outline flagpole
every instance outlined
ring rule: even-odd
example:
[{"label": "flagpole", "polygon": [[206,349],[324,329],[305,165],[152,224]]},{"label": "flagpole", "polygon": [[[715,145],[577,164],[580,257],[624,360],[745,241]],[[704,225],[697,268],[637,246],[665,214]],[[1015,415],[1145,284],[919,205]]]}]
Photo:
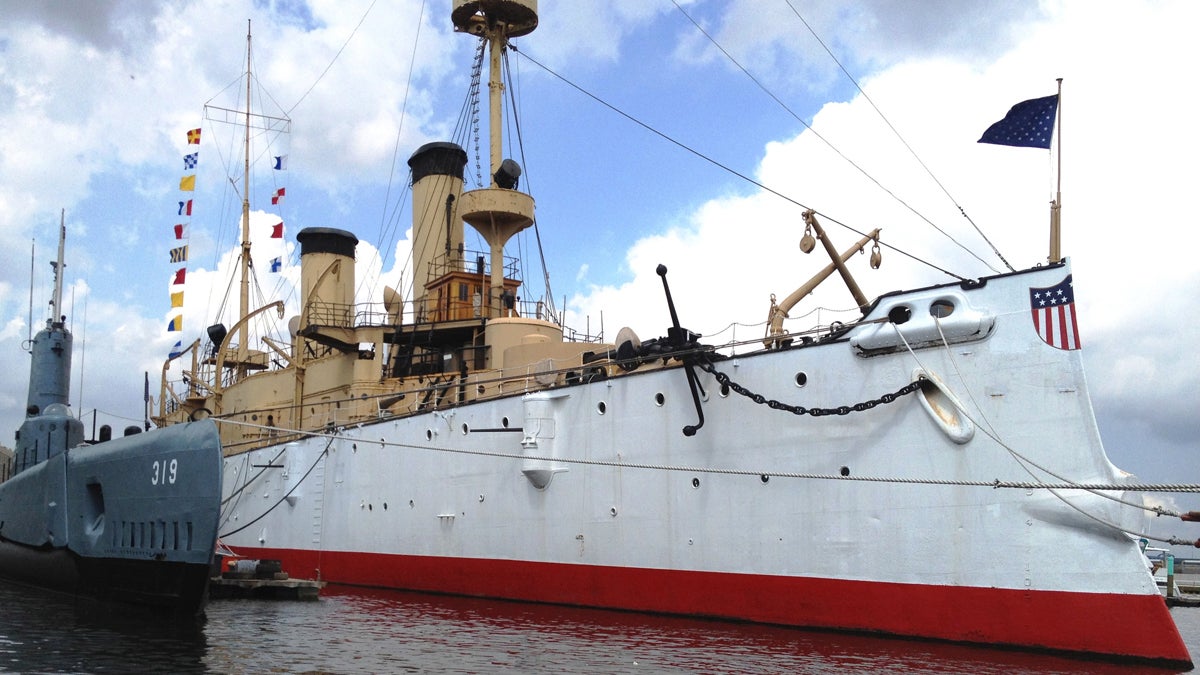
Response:
[{"label": "flagpole", "polygon": [[1062,113],[1062,84],[1063,78],[1057,78],[1058,88],[1058,94],[1057,103],[1058,109],[1056,117],[1057,129],[1055,134],[1058,146],[1056,187],[1056,198],[1051,203],[1049,263],[1056,263],[1062,261],[1061,250],[1061,185],[1062,163],[1062,140],[1061,135]]}]

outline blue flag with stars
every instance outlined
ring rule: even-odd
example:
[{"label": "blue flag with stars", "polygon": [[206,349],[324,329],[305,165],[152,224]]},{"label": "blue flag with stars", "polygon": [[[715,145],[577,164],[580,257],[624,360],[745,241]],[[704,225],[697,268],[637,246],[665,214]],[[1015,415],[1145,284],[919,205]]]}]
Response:
[{"label": "blue flag with stars", "polygon": [[1033,147],[1049,149],[1058,105],[1058,95],[1024,101],[1014,105],[1002,120],[991,125],[977,142],[1021,147]]}]

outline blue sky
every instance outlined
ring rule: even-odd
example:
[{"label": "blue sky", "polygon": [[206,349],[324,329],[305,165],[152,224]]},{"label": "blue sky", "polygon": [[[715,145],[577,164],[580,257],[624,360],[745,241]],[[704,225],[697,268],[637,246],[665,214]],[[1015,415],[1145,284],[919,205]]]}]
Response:
[{"label": "blue sky", "polygon": [[[1053,194],[1053,161],[1046,151],[975,144],[980,133],[1018,101],[1054,93],[1055,78],[1064,77],[1064,252],[1073,259],[1086,369],[1106,447],[1115,464],[1149,481],[1200,482],[1194,456],[1200,428],[1200,362],[1189,348],[1199,342],[1195,215],[1188,198],[1197,182],[1200,139],[1191,120],[1200,8],[1193,2],[799,2],[795,0],[630,0],[562,2],[542,1],[540,29],[516,42],[520,51],[558,75],[695,151],[689,152],[608,109],[519,54],[512,56],[523,141],[524,186],[534,195],[556,305],[566,304],[572,326],[613,335],[626,324],[646,338],[662,334],[669,320],[654,266],[667,263],[683,323],[713,338],[760,336],[771,293],[785,297],[823,263],[799,254],[800,208],[701,158],[698,153],[856,228],[882,227],[884,241],[967,277],[993,271],[902,206],[806,130],[805,122],[880,183],[993,267],[1001,265],[955,207],[959,203],[1016,268],[1045,260],[1047,205]],[[299,272],[266,273],[269,259],[294,255],[294,234],[307,225],[347,228],[359,236],[360,298],[378,302],[383,284],[398,285],[406,269],[405,159],[423,142],[450,139],[466,94],[474,40],[451,32],[448,2],[369,1],[0,2],[0,366],[10,375],[0,387],[0,430],[17,428],[25,402],[31,242],[37,240],[33,325],[42,325],[60,208],[68,213],[68,310],[76,336],[74,406],[118,428],[141,419],[142,372],[149,372],[155,398],[162,360],[179,335],[167,333],[171,249],[187,128],[204,127],[185,296],[185,344],[214,320],[237,238],[237,201],[219,157],[230,155],[231,133],[202,119],[205,102],[234,108],[245,55],[246,19],[253,21],[256,97],[294,120],[288,137],[260,138],[261,157],[287,153],[288,171],[252,170],[256,233],[285,221],[285,240],[256,239],[254,254],[265,296],[286,291]],[[936,271],[885,249],[881,271],[859,264],[859,281],[868,295],[949,280]],[[955,200],[934,183],[804,25],[811,26]],[[825,323],[853,304],[843,290],[831,285],[801,305]],[[526,260],[526,298],[543,295],[531,231],[507,251]],[[689,15],[763,87],[755,83],[692,24]],[[286,202],[273,211],[268,197],[286,185]],[[1170,523],[1161,531],[1196,538],[1200,534]],[[1192,497],[1169,497],[1187,508],[1200,508]],[[833,229],[844,246],[857,236]]]}]

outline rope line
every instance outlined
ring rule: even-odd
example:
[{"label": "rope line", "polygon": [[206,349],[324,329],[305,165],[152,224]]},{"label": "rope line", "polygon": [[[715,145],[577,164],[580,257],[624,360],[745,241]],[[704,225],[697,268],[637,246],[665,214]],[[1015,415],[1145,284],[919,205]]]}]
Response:
[{"label": "rope line", "polygon": [[[704,474],[786,478],[928,485],[983,487],[998,489],[1062,489],[1200,493],[1200,484],[1136,484],[1120,485],[1097,483],[1053,483],[1004,480],[958,480],[902,477],[846,476],[835,474],[778,471],[647,463],[532,455],[513,452],[451,448],[359,437],[339,432],[325,432],[286,430],[286,433],[317,438],[341,438],[353,442],[416,450],[507,459],[542,461],[576,465],[698,473]],[[251,423],[225,419],[219,423],[263,429],[268,427]]]},{"label": "rope line", "polygon": [[[744,181],[803,209],[810,209],[804,203],[768,186],[741,172],[695,149],[638,119],[604,100],[549,68],[515,46],[510,44],[509,48],[520,53],[533,64],[570,87],[653,134],[700,159]],[[910,252],[885,242],[879,242],[880,246],[960,281],[966,281],[965,277],[943,268]],[[861,236],[866,236],[866,233],[856,228],[814,208],[813,212],[821,216],[826,220]]]},{"label": "rope line", "polygon": [[[295,490],[299,488],[319,464],[326,455],[334,440],[338,438],[336,434],[319,436],[329,438],[329,441],[314,462],[292,488],[273,504],[252,520],[233,530],[219,534],[218,538],[228,537],[238,533],[252,526],[280,506]],[[239,491],[246,489],[252,480],[256,480],[261,472],[255,478],[243,484]]]},{"label": "rope line", "polygon": [[[928,224],[968,254],[990,269],[994,273],[1000,273],[994,267],[944,229],[940,227],[886,186],[856,162],[842,152],[774,94],[727,50],[682,7],[677,0],[671,0],[676,9],[732,63],[770,98],[801,124],[820,141],[868,180],[914,215]],[[868,101],[888,126],[935,182],[945,190],[912,149],[875,105],[849,73],[842,67],[843,71],[856,86],[864,99]],[[836,63],[841,65],[803,18],[800,19]],[[966,212],[959,207],[965,217]]]},{"label": "rope line", "polygon": [[[1082,516],[1106,527],[1133,537],[1141,537],[1163,543],[1178,545],[1195,545],[1200,548],[1200,540],[1193,542],[1181,540],[1173,536],[1166,538],[1129,530],[1086,511],[1066,498],[1058,490],[1071,489],[1082,490],[1101,498],[1112,500],[1120,504],[1158,515],[1183,516],[1175,512],[1170,512],[1161,507],[1149,507],[1142,503],[1135,503],[1104,492],[1113,488],[1073,482],[1028,458],[1001,440],[979,406],[959,370],[938,318],[934,317],[943,345],[959,378],[962,382],[973,404],[986,424],[982,424],[967,411],[959,408],[963,415],[1014,459],[1021,468],[1037,481],[1038,489],[1046,489],[1062,503]],[[897,334],[916,363],[927,374],[933,372],[925,367],[899,328],[894,326]],[[1061,485],[1046,484],[1031,470],[1031,466],[1065,483]],[[1144,486],[1126,484],[1123,491],[1155,492],[1159,490],[1139,489]],[[1196,492],[1199,490],[1181,489],[1169,492]]]}]

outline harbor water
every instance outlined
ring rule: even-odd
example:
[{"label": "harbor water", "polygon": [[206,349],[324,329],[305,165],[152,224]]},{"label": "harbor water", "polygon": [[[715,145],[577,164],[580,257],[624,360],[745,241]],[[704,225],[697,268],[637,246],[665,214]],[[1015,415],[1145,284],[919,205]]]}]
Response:
[{"label": "harbor water", "polygon": [[[213,600],[203,623],[184,627],[76,607],[68,598],[0,582],[0,671],[29,673],[623,673],[1162,673],[1172,671],[1002,650],[735,623],[328,586],[318,601]],[[1171,610],[1195,661],[1200,654],[1200,608],[1178,608]]]}]

